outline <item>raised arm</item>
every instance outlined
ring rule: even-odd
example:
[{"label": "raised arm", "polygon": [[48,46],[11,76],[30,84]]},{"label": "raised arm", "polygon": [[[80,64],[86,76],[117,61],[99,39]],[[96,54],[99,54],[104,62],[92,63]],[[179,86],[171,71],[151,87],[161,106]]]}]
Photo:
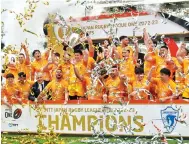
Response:
[{"label": "raised arm", "polygon": [[48,59],[51,49],[49,48],[45,51],[44,55],[46,60]]},{"label": "raised arm", "polygon": [[33,65],[31,63],[31,80],[34,81],[35,75],[35,69]]},{"label": "raised arm", "polygon": [[151,81],[153,69],[154,70],[157,68],[154,66],[153,65],[149,72],[147,78],[148,81]]},{"label": "raised arm", "polygon": [[89,55],[90,57],[94,57],[94,48],[92,40],[88,34],[87,32],[86,37],[87,35],[87,39],[89,46]]},{"label": "raised arm", "polygon": [[143,37],[144,35],[144,43],[148,50],[149,52],[149,50],[155,48],[153,46],[153,42],[149,36],[149,35],[144,27],[143,33],[144,31],[143,35],[144,33]]},{"label": "raised arm", "polygon": [[139,50],[138,43],[138,39],[136,38],[134,38],[133,41],[135,49],[135,51],[133,57],[137,63]]},{"label": "raised arm", "polygon": [[21,47],[24,51],[26,56],[26,62],[25,60],[26,65],[29,65],[30,63],[30,58],[29,54],[28,49],[26,46],[26,44],[25,46],[22,42]]},{"label": "raised arm", "polygon": [[85,50],[82,50],[83,55],[83,59],[86,66],[87,66],[88,61],[89,53],[87,49],[83,49]]},{"label": "raised arm", "polygon": [[79,74],[79,72],[75,65],[76,63],[75,59],[73,59],[70,61],[73,66],[74,70],[74,72],[77,78],[82,81],[84,80],[83,76]]},{"label": "raised arm", "polygon": [[74,72],[77,78],[82,81],[84,80],[83,76],[79,74],[79,72],[75,65],[73,65],[74,69]]},{"label": "raised arm", "polygon": [[149,38],[149,35],[146,30],[146,28],[144,28],[143,31],[144,43],[148,49],[149,45],[148,44],[149,40],[148,42]]},{"label": "raised arm", "polygon": [[120,59],[120,56],[117,50],[117,47],[114,45],[110,46],[112,47],[112,53],[111,57],[115,59]]},{"label": "raised arm", "polygon": [[12,108],[12,107],[11,103],[9,103],[6,97],[6,96],[5,92],[6,94],[5,90],[6,91],[4,86],[2,86],[1,91],[1,100],[2,104],[4,104],[10,108]]},{"label": "raised arm", "polygon": [[51,61],[49,61],[43,68],[43,72],[46,72],[44,71],[48,72],[51,68],[49,66],[54,63]]},{"label": "raised arm", "polygon": [[186,47],[186,45],[183,41],[182,43],[176,54],[177,59],[180,64],[182,65],[183,63],[182,53],[181,53],[183,48],[184,50]]}]

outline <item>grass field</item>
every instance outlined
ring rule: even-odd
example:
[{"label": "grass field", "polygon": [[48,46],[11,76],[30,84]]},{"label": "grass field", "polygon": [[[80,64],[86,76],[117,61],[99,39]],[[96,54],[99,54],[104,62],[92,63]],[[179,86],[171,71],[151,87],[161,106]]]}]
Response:
[{"label": "grass field", "polygon": [[[136,140],[136,137],[107,137],[103,139],[103,138],[88,137],[70,136],[63,136],[61,135],[59,136],[55,134],[50,135],[48,134],[43,134],[37,135],[31,134],[25,135],[27,134],[21,134],[17,135],[13,134],[3,133],[1,136],[1,143],[4,144],[88,144],[86,143],[91,144],[97,143],[96,144],[100,143],[113,144],[161,144],[161,141],[157,141],[156,143],[149,138],[137,138]],[[168,140],[168,144],[179,144],[178,140],[171,138],[169,139]],[[183,144],[189,144],[189,140],[185,140],[184,139]]]}]

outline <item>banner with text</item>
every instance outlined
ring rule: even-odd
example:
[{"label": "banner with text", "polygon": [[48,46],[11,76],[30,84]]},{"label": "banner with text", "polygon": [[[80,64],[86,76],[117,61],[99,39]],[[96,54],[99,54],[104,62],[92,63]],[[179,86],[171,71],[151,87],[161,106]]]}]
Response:
[{"label": "banner with text", "polygon": [[93,134],[102,131],[107,135],[111,134],[120,135],[153,135],[157,133],[159,128],[163,132],[167,132],[168,135],[177,136],[181,135],[184,136],[189,137],[188,128],[189,121],[187,118],[186,122],[182,122],[182,117],[185,116],[183,119],[189,115],[189,105],[187,104],[167,105],[169,104],[155,104],[151,105],[143,104],[121,104],[109,104],[105,105],[101,104],[95,104],[91,105],[87,104],[74,104],[65,105],[59,104],[48,104],[46,105],[41,105],[37,111],[31,108],[31,106],[27,105],[23,107],[19,105],[13,105],[12,111],[2,104],[1,109],[1,130],[7,132],[37,132],[39,126],[43,126],[44,132],[48,132],[50,128],[54,127],[54,131],[59,133],[72,134]]},{"label": "banner with text", "polygon": [[186,29],[179,25],[159,15],[145,15],[141,16],[132,16],[126,17],[120,16],[122,17],[108,18],[104,18],[98,19],[98,16],[95,20],[94,16],[90,21],[90,17],[89,20],[78,20],[74,22],[70,22],[68,23],[69,25],[79,27],[90,34],[90,36],[94,39],[108,38],[108,36],[114,34],[119,37],[120,36],[124,35],[129,36],[134,36],[132,35],[138,36],[142,36],[143,34],[143,28],[147,28],[147,30],[151,35],[160,34],[174,34],[179,33],[183,34],[188,32]]}]

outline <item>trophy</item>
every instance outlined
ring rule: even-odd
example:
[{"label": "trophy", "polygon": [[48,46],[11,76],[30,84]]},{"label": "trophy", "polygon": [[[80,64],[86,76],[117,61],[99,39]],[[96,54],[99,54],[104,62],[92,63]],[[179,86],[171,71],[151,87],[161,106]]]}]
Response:
[{"label": "trophy", "polygon": [[73,48],[77,45],[83,42],[84,37],[85,35],[84,31],[77,27],[72,27],[68,25],[67,24],[63,17],[58,14],[57,15],[57,16],[54,21],[54,32],[57,39],[59,41],[67,45],[67,46],[66,50],[68,51],[72,50],[73,52]]}]

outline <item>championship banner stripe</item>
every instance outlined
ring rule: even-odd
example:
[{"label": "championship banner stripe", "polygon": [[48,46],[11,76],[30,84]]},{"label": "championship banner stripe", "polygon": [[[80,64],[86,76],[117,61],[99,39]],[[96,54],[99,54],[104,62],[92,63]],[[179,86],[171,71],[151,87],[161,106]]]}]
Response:
[{"label": "championship banner stripe", "polygon": [[82,21],[95,20],[101,20],[105,19],[118,18],[129,17],[140,16],[144,16],[149,15],[148,12],[144,12],[130,11],[132,12],[127,12],[119,14],[111,14],[113,15],[108,14],[104,14],[96,16],[88,16],[84,17],[72,18],[71,21],[73,22],[78,20]]}]

